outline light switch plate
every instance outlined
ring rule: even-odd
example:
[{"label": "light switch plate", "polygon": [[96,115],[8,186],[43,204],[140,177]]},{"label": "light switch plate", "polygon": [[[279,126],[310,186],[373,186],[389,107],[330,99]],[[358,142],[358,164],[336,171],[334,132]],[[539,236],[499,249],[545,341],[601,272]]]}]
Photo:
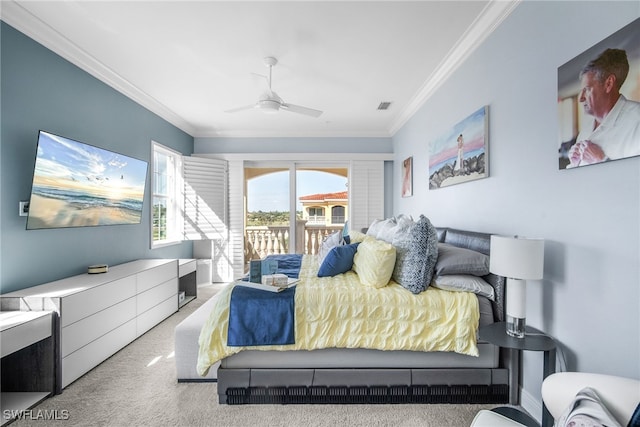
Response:
[{"label": "light switch plate", "polygon": [[19,204],[19,216],[28,216],[29,208],[29,201],[20,201]]}]

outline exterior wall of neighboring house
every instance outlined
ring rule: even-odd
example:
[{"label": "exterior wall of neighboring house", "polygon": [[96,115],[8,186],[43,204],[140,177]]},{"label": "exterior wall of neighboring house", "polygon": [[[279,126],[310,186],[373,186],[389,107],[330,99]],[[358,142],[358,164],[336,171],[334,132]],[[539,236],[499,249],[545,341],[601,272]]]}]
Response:
[{"label": "exterior wall of neighboring house", "polygon": [[303,207],[303,219],[306,220],[308,225],[325,225],[327,226],[344,224],[348,215],[348,200],[347,191],[335,193],[324,193],[298,197]]}]

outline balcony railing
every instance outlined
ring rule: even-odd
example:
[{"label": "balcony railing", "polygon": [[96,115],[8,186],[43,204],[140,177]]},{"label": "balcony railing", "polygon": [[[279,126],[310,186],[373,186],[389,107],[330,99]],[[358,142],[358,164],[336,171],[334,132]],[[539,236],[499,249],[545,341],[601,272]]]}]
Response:
[{"label": "balcony railing", "polygon": [[[289,253],[289,245],[290,239],[288,226],[251,226],[245,228],[245,262],[247,263],[251,260],[262,259],[271,254],[285,254]],[[317,254],[324,238],[338,230],[342,230],[343,225],[329,226],[308,224],[305,220],[300,220],[296,228],[298,235],[295,253],[308,254]]]},{"label": "balcony railing", "polygon": [[326,218],[323,214],[322,216],[318,215],[312,215],[307,217],[307,225],[322,225],[326,224]]}]

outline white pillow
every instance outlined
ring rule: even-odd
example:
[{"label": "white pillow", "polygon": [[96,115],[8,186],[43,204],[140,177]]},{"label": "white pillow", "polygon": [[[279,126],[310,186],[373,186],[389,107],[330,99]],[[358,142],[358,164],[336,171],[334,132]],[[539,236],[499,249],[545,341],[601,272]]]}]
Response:
[{"label": "white pillow", "polygon": [[385,220],[376,219],[371,223],[366,232],[366,235],[376,238],[378,234],[383,227],[387,226],[387,223],[389,223],[390,219],[383,219]]},{"label": "white pillow", "polygon": [[393,244],[394,239],[402,234],[406,234],[411,226],[415,224],[411,217],[404,215],[399,215],[393,218],[393,224],[382,228],[379,232],[377,236],[378,239]]},{"label": "white pillow", "polygon": [[494,288],[482,278],[471,275],[445,275],[443,276],[437,276],[432,284],[433,287],[450,291],[462,291],[475,293],[486,297],[491,300],[495,300]]},{"label": "white pillow", "polygon": [[382,220],[374,220],[368,229],[366,234],[380,240],[382,240],[391,244],[395,236],[399,233],[405,232],[407,228],[413,224],[413,221],[411,217],[400,213],[399,215]]},{"label": "white pillow", "polygon": [[318,253],[319,259],[318,261],[321,265],[323,261],[327,255],[334,247],[339,246],[344,244],[344,241],[341,230],[331,234],[324,239],[321,244]]}]

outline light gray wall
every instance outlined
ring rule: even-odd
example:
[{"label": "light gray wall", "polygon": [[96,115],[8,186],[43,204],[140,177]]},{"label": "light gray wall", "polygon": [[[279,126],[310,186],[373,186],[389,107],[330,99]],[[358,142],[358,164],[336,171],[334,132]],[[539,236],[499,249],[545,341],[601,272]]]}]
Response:
[{"label": "light gray wall", "polygon": [[151,139],[187,154],[193,151],[193,138],[9,26],[1,23],[1,96],[0,169],[0,292],[4,293],[85,272],[88,265],[103,263],[112,265],[139,258],[186,258],[192,255],[192,246],[190,242],[155,250],[149,250],[150,180],[148,174],[142,223],[138,225],[126,225],[26,231],[26,217],[18,217],[18,202],[29,198],[36,151],[37,133],[41,129],[150,162]]},{"label": "light gray wall", "polygon": [[[437,225],[510,235],[546,238],[544,280],[530,283],[527,290],[527,322],[556,337],[566,355],[569,370],[588,371],[640,378],[640,273],[640,157],[569,170],[558,170],[557,149],[557,68],[640,16],[640,2],[526,2],[520,4],[512,14],[454,74],[394,137],[394,177],[400,182],[402,159],[414,155],[414,197],[401,199],[399,184],[394,186],[394,213],[425,214]],[[430,140],[483,105],[489,105],[490,178],[428,191],[428,145]],[[543,355],[525,353],[524,398],[532,398],[539,403]]]},{"label": "light gray wall", "polygon": [[393,153],[392,139],[383,137],[377,138],[336,137],[332,138],[312,137],[256,138],[203,137],[194,139],[194,153],[198,154],[229,153]]}]

